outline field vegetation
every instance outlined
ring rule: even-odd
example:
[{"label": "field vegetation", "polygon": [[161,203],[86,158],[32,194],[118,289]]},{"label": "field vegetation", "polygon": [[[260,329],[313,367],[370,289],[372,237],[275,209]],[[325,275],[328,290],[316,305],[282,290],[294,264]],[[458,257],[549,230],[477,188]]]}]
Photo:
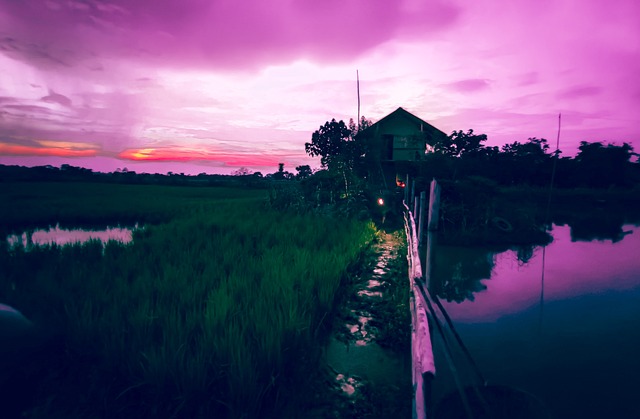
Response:
[{"label": "field vegetation", "polygon": [[135,231],[132,244],[90,242],[78,245],[9,250],[4,240],[0,254],[0,301],[15,307],[37,324],[49,340],[44,363],[22,382],[28,392],[27,417],[231,417],[277,417],[282,408],[294,402],[294,394],[317,361],[321,340],[334,306],[335,295],[350,268],[354,266],[376,234],[372,223],[323,213],[276,210],[268,205],[266,190],[75,183],[1,183],[0,200],[11,204],[0,207],[1,234],[18,233],[23,229],[58,223],[69,226],[141,223],[145,228]]}]

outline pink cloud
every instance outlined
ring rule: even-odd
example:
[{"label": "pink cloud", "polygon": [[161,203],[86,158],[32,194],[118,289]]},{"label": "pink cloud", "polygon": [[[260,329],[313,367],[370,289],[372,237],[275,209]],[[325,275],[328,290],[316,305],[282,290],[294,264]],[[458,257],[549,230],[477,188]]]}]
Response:
[{"label": "pink cloud", "polygon": [[252,167],[277,167],[278,163],[292,160],[290,155],[273,153],[262,155],[251,153],[244,154],[239,152],[233,153],[222,151],[214,151],[204,148],[195,149],[186,147],[174,146],[176,147],[133,149],[127,149],[118,154],[118,158],[124,160],[162,162],[195,162],[210,161],[217,162],[226,166],[235,167],[247,166]]},{"label": "pink cloud", "polygon": [[70,144],[66,143],[60,144],[56,144],[53,142],[48,142],[42,146],[28,146],[3,142],[0,142],[0,156],[45,156],[68,157],[87,157],[96,156],[98,152],[94,147],[88,148],[82,148],[75,144]]}]

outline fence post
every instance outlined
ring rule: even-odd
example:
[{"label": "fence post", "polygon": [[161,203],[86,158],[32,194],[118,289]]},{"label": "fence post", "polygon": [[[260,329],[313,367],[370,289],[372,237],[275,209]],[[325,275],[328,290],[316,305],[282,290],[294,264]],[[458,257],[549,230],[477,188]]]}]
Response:
[{"label": "fence post", "polygon": [[419,216],[418,239],[418,244],[420,245],[422,244],[422,240],[424,228],[424,225],[426,221],[426,192],[424,191],[420,193],[420,209]]},{"label": "fence post", "polygon": [[409,205],[409,201],[408,203],[409,197],[409,184],[410,180],[409,175],[407,172],[406,179],[404,189],[404,201],[406,205]]},{"label": "fence post", "polygon": [[440,187],[436,180],[432,179],[430,187],[430,194],[429,207],[428,220],[427,231],[434,231],[438,229],[439,212],[440,200]]},{"label": "fence post", "polygon": [[[413,205],[414,207],[415,199],[415,179],[412,183],[411,188],[411,198],[410,196],[411,202],[407,205],[411,208]],[[414,218],[416,215],[415,206],[414,209]]]},{"label": "fence post", "polygon": [[436,244],[436,233],[430,230],[428,230],[426,234],[426,245],[422,247],[424,247],[424,254],[423,275],[424,280],[427,286],[427,289],[431,290],[431,279],[433,270],[434,260],[434,255]]}]

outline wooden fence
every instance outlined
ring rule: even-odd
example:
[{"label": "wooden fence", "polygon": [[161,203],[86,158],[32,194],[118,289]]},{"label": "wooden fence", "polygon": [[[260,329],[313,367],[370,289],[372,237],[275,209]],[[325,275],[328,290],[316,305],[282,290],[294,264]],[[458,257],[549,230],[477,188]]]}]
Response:
[{"label": "wooden fence", "polygon": [[[429,203],[428,219],[426,215],[426,193],[422,192],[419,199],[409,193],[409,180],[407,177],[405,200],[404,204],[405,210],[405,230],[407,238],[408,248],[409,277],[411,290],[410,307],[412,318],[412,375],[414,396],[413,403],[413,419],[426,419],[429,411],[429,402],[431,383],[436,373],[431,340],[428,315],[425,298],[429,297],[425,289],[427,285],[420,258],[419,248],[426,243],[421,243],[426,224],[426,230],[431,231],[437,228],[437,206],[439,202],[439,188],[436,181],[432,181]],[[428,239],[426,245],[430,244]],[[418,218],[416,223],[416,213]],[[427,260],[427,264],[431,262]]]}]

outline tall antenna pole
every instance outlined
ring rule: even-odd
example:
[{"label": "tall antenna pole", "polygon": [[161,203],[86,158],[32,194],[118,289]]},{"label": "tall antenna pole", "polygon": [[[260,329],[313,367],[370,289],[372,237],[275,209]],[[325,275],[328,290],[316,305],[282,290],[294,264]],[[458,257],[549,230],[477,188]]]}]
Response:
[{"label": "tall antenna pole", "polygon": [[551,178],[549,188],[548,200],[545,219],[545,223],[549,223],[549,217],[551,201],[551,194],[553,189],[556,172],[557,163],[559,156],[559,148],[561,125],[561,113],[559,113],[558,118],[558,129],[557,134],[556,149],[554,155],[554,160],[552,168]]},{"label": "tall antenna pole", "polygon": [[358,131],[360,128],[360,98],[359,79],[359,74],[358,70],[356,70],[357,76],[357,94],[358,110],[357,123]]},{"label": "tall antenna pole", "polygon": [[[559,156],[559,148],[561,125],[561,113],[558,114],[558,128],[556,144],[556,149],[554,154],[554,158],[549,189],[547,205],[545,217],[545,229],[549,222],[552,192],[553,188],[556,171],[557,163]],[[547,245],[543,245],[542,264],[541,286],[540,297],[540,312],[539,317],[538,334],[542,333],[543,312],[544,304],[544,286],[545,272],[546,250]]]}]

